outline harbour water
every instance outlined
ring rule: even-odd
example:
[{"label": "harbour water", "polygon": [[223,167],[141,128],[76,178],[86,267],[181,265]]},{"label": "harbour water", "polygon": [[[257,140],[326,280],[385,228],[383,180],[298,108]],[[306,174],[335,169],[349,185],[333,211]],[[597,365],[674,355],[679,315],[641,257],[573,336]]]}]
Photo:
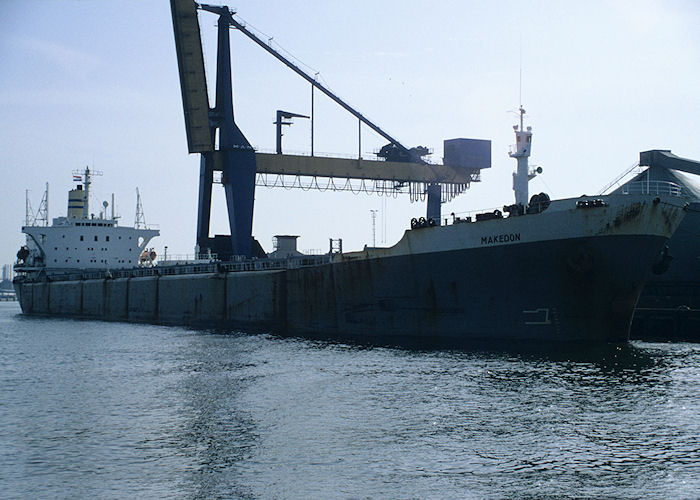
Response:
[{"label": "harbour water", "polygon": [[191,330],[187,328],[28,317],[21,315],[17,303],[0,303],[0,498],[77,498],[434,498],[555,497],[688,498],[700,495],[700,344],[642,343],[585,350],[505,349],[498,347],[435,349],[358,345],[239,332]]}]

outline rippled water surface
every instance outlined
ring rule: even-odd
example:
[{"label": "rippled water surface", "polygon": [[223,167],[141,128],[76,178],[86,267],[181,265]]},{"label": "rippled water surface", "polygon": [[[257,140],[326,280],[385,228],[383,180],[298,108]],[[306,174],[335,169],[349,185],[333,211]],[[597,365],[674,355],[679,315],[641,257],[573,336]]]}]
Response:
[{"label": "rippled water surface", "polygon": [[697,497],[700,493],[700,345],[633,343],[628,346],[567,350],[481,348],[432,350],[365,346],[229,332],[197,331],[182,328],[24,317],[15,303],[0,303],[0,498],[76,497],[391,498],[576,497]]}]

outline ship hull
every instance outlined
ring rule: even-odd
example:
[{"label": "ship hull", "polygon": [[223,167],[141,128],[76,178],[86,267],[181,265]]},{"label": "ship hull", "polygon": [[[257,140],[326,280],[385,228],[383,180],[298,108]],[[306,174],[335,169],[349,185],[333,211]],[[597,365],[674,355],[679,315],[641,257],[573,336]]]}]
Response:
[{"label": "ship hull", "polygon": [[[288,290],[283,326],[286,331],[311,334],[320,332],[339,333],[349,337],[381,336],[386,339],[445,340],[453,341],[503,339],[555,341],[627,341],[633,311],[649,269],[663,247],[666,239],[656,236],[612,236],[604,238],[585,238],[420,255],[335,264],[312,270],[301,269],[289,271],[286,286]],[[526,262],[526,265],[509,265],[508,262]]]},{"label": "ship hull", "polygon": [[[234,327],[290,334],[303,334],[398,342],[455,342],[500,339],[544,341],[624,341],[628,338],[632,313],[647,275],[667,239],[657,236],[611,236],[603,238],[585,238],[487,248],[340,262],[289,270],[148,276],[128,278],[14,283],[24,312],[107,320]],[[523,260],[527,266],[511,266],[506,263]]]},{"label": "ship hull", "polygon": [[552,207],[551,213],[407,231],[394,247],[322,257],[313,266],[289,261],[284,268],[275,267],[273,260],[252,261],[246,264],[218,263],[196,268],[162,268],[67,278],[17,281],[15,285],[23,312],[108,320],[223,327],[269,332],[400,343],[457,343],[486,340],[625,342],[628,338],[633,312],[642,288],[670,235],[684,215],[681,205],[649,200],[611,200],[604,206],[580,211],[575,202]]}]

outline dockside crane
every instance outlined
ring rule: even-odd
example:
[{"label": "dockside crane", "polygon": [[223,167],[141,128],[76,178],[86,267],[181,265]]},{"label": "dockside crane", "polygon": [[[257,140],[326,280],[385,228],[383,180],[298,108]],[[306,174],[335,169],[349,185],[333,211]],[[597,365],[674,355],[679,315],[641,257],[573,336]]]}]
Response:
[{"label": "dockside crane", "polygon": [[[430,151],[425,147],[408,148],[363,115],[248,29],[228,7],[197,4],[192,0],[171,0],[171,5],[189,153],[201,153],[197,232],[197,246],[202,253],[210,251],[225,259],[236,255],[250,257],[256,246],[251,237],[256,174],[265,174],[318,177],[390,182],[398,189],[408,185],[412,194],[420,191],[420,198],[427,198],[427,220],[440,224],[441,203],[449,200],[468,189],[469,185],[480,180],[480,170],[491,166],[490,140],[456,139],[445,141],[444,165],[430,164],[423,159]],[[277,111],[277,154],[257,153],[234,120],[231,75],[229,30],[235,28],[311,84],[312,102],[310,116],[282,111]],[[317,89],[358,119],[358,159],[318,157],[313,154],[314,93]],[[218,15],[218,35],[215,107],[209,105],[197,9]],[[284,118],[310,117],[312,136],[310,156],[282,154],[281,140]],[[221,182],[225,189],[231,235],[209,237],[212,186],[215,172],[221,172]],[[380,160],[363,159],[361,153],[361,128],[363,124],[390,142],[377,153]]]}]

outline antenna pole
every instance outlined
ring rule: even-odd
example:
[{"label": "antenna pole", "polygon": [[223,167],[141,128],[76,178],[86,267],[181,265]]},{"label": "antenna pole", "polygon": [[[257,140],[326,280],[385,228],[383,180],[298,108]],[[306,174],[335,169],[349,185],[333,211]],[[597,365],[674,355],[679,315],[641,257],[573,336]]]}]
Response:
[{"label": "antenna pole", "polygon": [[49,226],[49,184],[50,183],[46,182],[45,201],[45,218],[46,216],[45,222],[45,226]]},{"label": "antenna pole", "polygon": [[[522,107],[522,66],[523,66],[522,61],[522,33],[520,33],[519,62],[519,105],[521,109]],[[521,124],[521,130],[522,128],[522,122]]]},{"label": "antenna pole", "polygon": [[29,191],[27,188],[25,191],[25,226],[29,226],[30,216],[30,212]]},{"label": "antenna pole", "polygon": [[136,210],[135,221],[134,225],[136,229],[146,229],[145,219],[143,211],[141,199],[139,190],[140,189],[136,188],[137,198]]},{"label": "antenna pole", "polygon": [[91,181],[90,176],[90,172],[89,167],[86,166],[84,173],[85,201],[83,209],[83,218],[89,218],[89,193]]}]

